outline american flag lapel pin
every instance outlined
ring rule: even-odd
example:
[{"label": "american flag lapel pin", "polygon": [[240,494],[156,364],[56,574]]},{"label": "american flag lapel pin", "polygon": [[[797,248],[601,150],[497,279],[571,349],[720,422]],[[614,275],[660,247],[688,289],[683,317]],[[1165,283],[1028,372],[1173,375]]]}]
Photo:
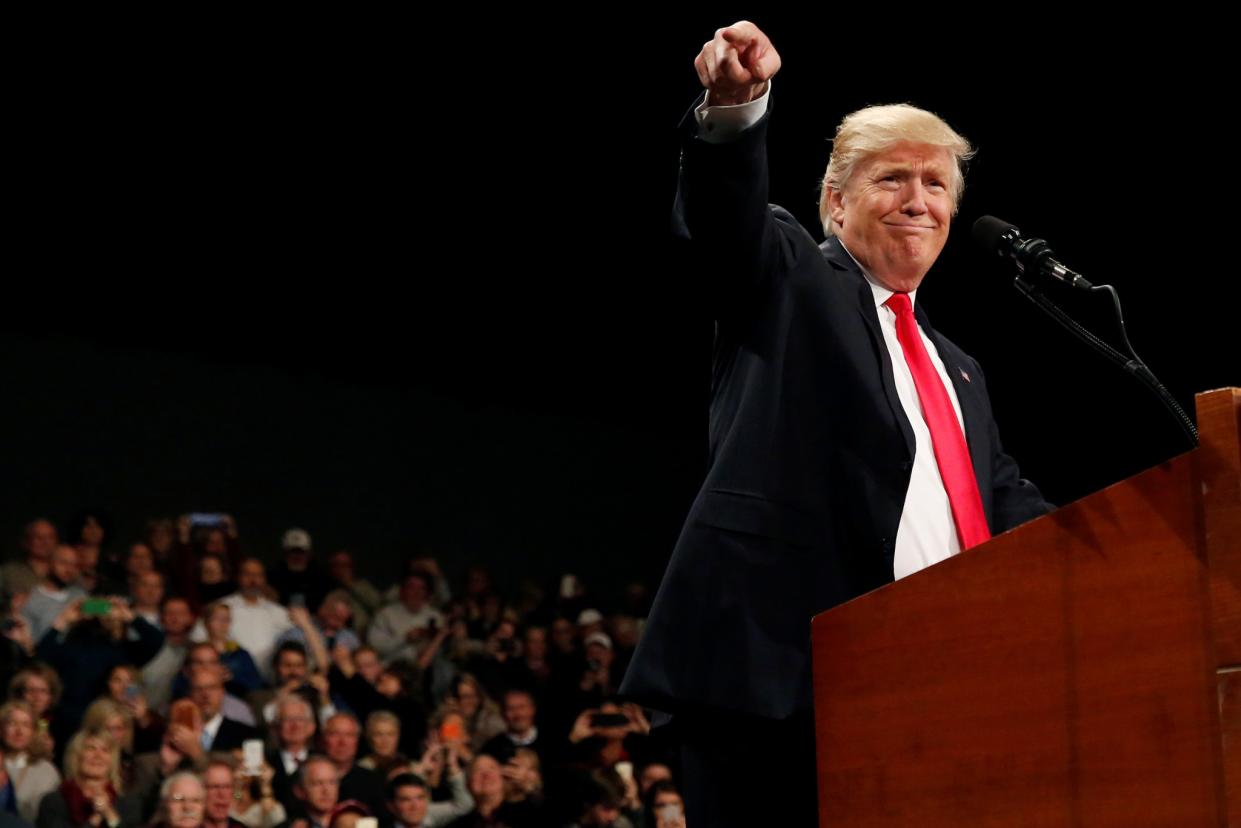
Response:
[{"label": "american flag lapel pin", "polygon": [[958,367],[959,372],[962,378],[965,382],[970,383],[971,379],[968,373],[962,368]]}]

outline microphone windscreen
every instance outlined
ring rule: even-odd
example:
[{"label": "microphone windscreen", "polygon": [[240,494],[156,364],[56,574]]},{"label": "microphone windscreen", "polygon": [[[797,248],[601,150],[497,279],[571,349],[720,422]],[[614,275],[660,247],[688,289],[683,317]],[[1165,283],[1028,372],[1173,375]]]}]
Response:
[{"label": "microphone windscreen", "polygon": [[972,235],[975,241],[990,252],[1001,253],[1000,248],[1001,238],[1011,232],[1016,236],[1021,235],[1016,227],[993,216],[985,215],[976,220],[972,229]]}]

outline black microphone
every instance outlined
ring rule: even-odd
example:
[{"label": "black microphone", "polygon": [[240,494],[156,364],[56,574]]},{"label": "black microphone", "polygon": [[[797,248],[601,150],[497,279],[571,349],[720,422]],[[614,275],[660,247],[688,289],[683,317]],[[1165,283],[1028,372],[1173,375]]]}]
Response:
[{"label": "black microphone", "polygon": [[1093,286],[1079,274],[1067,268],[1056,259],[1046,241],[1035,238],[1023,238],[1018,228],[993,216],[981,216],[974,224],[972,234],[974,239],[987,250],[1012,259],[1021,273],[1054,278],[1079,289],[1090,290]]}]

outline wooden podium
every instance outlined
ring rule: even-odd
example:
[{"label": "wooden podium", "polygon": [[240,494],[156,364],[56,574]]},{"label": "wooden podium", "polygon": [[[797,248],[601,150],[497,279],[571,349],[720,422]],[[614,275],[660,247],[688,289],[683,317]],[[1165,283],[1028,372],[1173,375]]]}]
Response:
[{"label": "wooden podium", "polygon": [[1226,389],[1197,396],[1201,447],[911,576],[824,613],[812,621],[820,822],[823,828],[874,826],[992,826],[1241,827],[1241,389]]}]

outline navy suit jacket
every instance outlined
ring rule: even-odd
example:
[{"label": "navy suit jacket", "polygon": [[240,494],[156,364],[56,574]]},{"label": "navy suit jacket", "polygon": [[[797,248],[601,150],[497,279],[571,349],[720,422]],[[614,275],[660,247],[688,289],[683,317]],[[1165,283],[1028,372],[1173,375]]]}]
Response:
[{"label": "navy suit jacket", "polygon": [[[710,466],[675,548],[620,693],[670,713],[718,710],[782,719],[811,708],[810,621],[815,614],[892,581],[895,538],[912,469],[915,437],[899,400],[871,289],[854,261],[834,237],[819,245],[786,210],[768,204],[765,138],[769,114],[731,143],[710,144],[700,140],[692,109],[682,124],[683,152],[674,218],[676,229],[691,239],[709,283],[703,290],[716,319],[709,429]],[[986,516],[993,534],[1045,513],[1050,508],[1003,451],[979,364],[933,328],[920,302],[915,315],[942,358],[957,395]]]}]

